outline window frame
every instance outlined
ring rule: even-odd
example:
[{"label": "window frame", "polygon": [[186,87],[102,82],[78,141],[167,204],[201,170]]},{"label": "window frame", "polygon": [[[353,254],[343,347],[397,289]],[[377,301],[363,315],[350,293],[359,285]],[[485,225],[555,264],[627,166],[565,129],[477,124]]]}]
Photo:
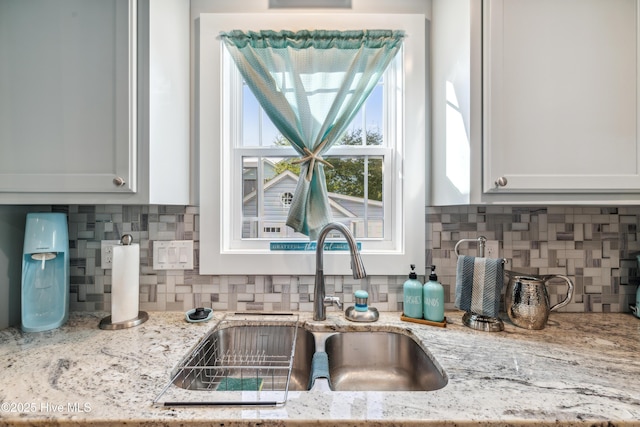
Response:
[{"label": "window frame", "polygon": [[[234,160],[234,150],[222,141],[232,141],[239,136],[233,133],[239,126],[226,126],[227,121],[233,121],[224,105],[239,105],[237,92],[222,84],[225,64],[222,60],[223,50],[218,35],[220,31],[274,28],[295,30],[320,28],[353,29],[356,21],[358,28],[379,28],[402,29],[408,34],[404,44],[404,88],[400,94],[399,118],[391,123],[385,123],[385,132],[393,132],[399,142],[393,152],[385,152],[384,157],[393,163],[393,178],[385,180],[385,191],[390,191],[394,210],[399,214],[392,215],[390,228],[391,240],[374,243],[363,240],[361,253],[368,273],[374,275],[405,274],[409,264],[415,264],[419,270],[424,268],[425,254],[425,178],[426,112],[424,15],[352,14],[323,14],[319,13],[295,14],[217,14],[204,13],[200,15],[198,54],[196,63],[197,131],[200,154],[200,274],[279,274],[296,275],[313,274],[315,266],[315,254],[310,252],[268,251],[268,245],[258,248],[245,244],[238,245],[232,229],[225,222],[225,218],[237,215],[236,198],[242,196],[222,189],[235,188],[232,181],[242,182],[242,164]],[[349,258],[342,253],[325,252],[324,274],[351,274]],[[350,147],[335,147],[327,155],[349,155]],[[376,150],[389,150],[381,147],[372,147],[372,156]],[[260,156],[260,147],[250,151]],[[229,171],[226,166],[238,163]],[[394,208],[399,202],[402,207]]]}]

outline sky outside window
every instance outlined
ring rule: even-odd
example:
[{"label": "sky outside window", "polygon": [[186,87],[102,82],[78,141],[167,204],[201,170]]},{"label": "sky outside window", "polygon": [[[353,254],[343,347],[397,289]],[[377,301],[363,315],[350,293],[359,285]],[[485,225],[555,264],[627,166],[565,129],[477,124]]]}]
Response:
[{"label": "sky outside window", "polygon": [[[281,139],[281,135],[259,104],[248,85],[243,84],[243,125],[242,146],[247,147],[270,146],[274,145],[274,141]],[[373,132],[382,134],[383,130],[383,86],[381,80],[372,92],[349,126],[347,132],[352,132],[358,129],[365,129],[369,132]],[[366,122],[362,120],[366,110]],[[341,141],[337,141],[335,145],[341,145]]]}]

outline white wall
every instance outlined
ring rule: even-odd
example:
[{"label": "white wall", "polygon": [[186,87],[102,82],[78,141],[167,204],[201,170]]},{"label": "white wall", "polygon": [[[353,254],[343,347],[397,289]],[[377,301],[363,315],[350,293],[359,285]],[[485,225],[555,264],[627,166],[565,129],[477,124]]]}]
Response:
[{"label": "white wall", "polygon": [[12,325],[20,325],[20,320],[21,259],[26,215],[30,208],[23,206],[0,206],[0,330]]},{"label": "white wall", "polygon": [[434,0],[432,6],[433,17],[431,54],[432,64],[432,148],[431,199],[427,199],[427,205],[453,205],[470,203],[471,139],[471,16],[471,0]]}]

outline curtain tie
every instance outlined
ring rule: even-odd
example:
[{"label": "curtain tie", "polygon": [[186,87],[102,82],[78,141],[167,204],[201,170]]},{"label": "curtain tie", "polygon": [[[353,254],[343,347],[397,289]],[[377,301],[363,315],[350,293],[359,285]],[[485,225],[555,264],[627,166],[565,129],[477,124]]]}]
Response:
[{"label": "curtain tie", "polygon": [[316,161],[328,167],[333,168],[334,167],[330,163],[323,159],[321,155],[319,154],[322,149],[326,143],[326,140],[318,146],[313,152],[306,147],[302,148],[305,156],[298,159],[292,161],[293,164],[309,163],[307,173],[305,177],[306,181],[310,181],[312,177]]}]

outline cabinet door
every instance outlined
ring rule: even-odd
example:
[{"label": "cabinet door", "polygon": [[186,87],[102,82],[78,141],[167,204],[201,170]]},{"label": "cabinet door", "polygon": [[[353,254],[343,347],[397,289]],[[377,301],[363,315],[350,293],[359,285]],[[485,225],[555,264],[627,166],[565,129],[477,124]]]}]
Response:
[{"label": "cabinet door", "polygon": [[2,0],[0,7],[0,192],[135,192],[135,81],[134,77],[135,53],[135,9],[128,0]]},{"label": "cabinet door", "polygon": [[[483,189],[485,193],[503,192],[526,193],[580,192],[595,193],[640,191],[640,146],[638,138],[638,2],[634,0],[489,0],[484,2],[483,69]],[[500,188],[495,182],[501,177],[506,178],[506,185]]]}]

